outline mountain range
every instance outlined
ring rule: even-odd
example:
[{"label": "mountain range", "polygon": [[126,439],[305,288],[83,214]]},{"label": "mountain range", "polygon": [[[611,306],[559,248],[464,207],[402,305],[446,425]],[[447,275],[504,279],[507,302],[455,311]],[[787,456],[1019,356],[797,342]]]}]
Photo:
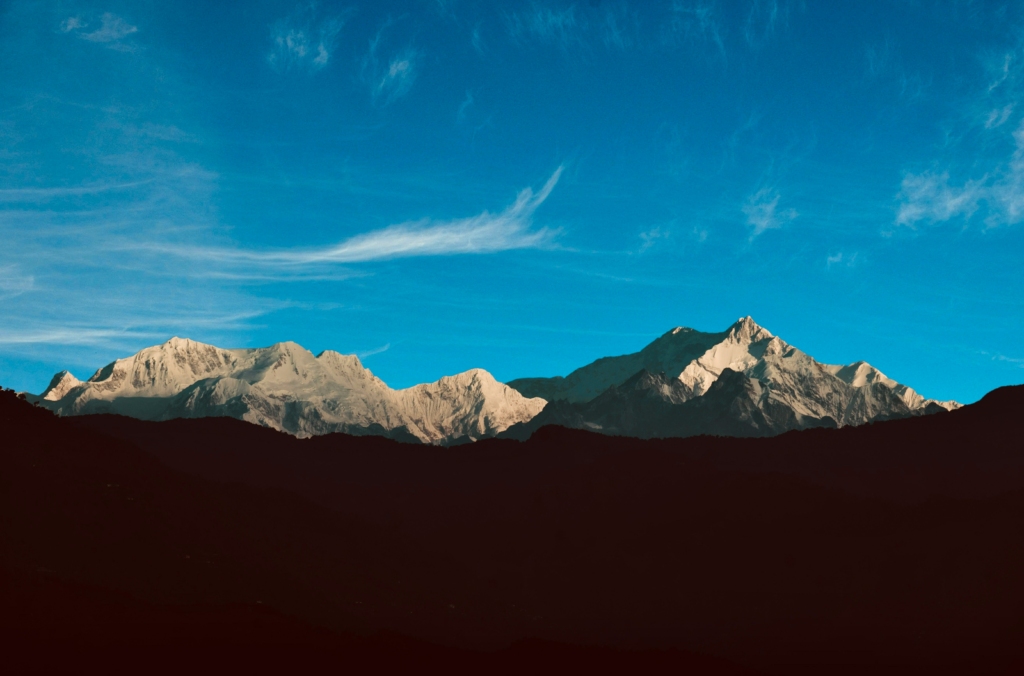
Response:
[{"label": "mountain range", "polygon": [[66,370],[56,374],[44,392],[31,400],[62,415],[115,413],[145,420],[228,416],[303,437],[339,432],[355,435],[378,435],[404,441],[446,445],[496,436],[525,439],[542,425],[551,424],[634,437],[679,437],[707,434],[730,436],[766,436],[794,429],[843,426],[951,410],[960,404],[927,399],[862,361],[845,366],[823,365],[745,317],[718,334],[676,327],[636,353],[600,359],[563,377],[517,379],[503,385],[484,369],[474,369],[430,383],[395,391],[365,368],[356,356],[327,351],[316,355],[290,341],[259,349],[224,349],[178,337],[107,365],[83,382]]},{"label": "mountain range", "polygon": [[327,351],[315,355],[290,341],[259,349],[224,349],[186,339],[175,338],[106,365],[83,383],[66,371],[57,374],[37,402],[63,415],[115,413],[146,420],[205,417],[233,417],[303,437],[339,432],[355,435],[373,434],[406,441],[434,443],[493,436],[513,424],[534,418],[546,405],[542,399],[528,399],[478,368],[430,383],[394,391],[362,365],[356,356]]},{"label": "mountain range", "polygon": [[641,438],[694,436],[702,433],[723,436],[766,436],[794,429],[859,425],[874,421],[933,413],[959,408],[958,402],[929,400],[862,361],[843,366],[823,364],[759,326],[748,315],[720,333],[705,333],[686,328],[674,328],[637,353],[597,360],[565,377],[519,379],[508,383],[526,396],[543,398],[551,402],[540,415],[505,432],[506,437],[524,438],[545,423]]}]

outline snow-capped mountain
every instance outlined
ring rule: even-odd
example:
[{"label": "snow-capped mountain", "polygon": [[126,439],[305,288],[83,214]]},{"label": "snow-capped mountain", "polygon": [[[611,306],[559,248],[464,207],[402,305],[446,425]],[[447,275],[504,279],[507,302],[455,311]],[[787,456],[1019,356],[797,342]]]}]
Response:
[{"label": "snow-capped mountain", "polygon": [[295,343],[287,342],[260,349],[225,349],[185,339],[176,338],[105,366],[83,383],[67,372],[58,373],[36,401],[62,415],[117,413],[150,421],[182,417],[226,416],[246,420],[302,437],[340,431],[355,434],[376,434],[436,444],[492,436],[514,424],[528,420],[544,409],[545,400],[526,397],[494,379],[488,372],[478,368],[431,383],[394,391],[353,357],[328,350],[316,356]]},{"label": "snow-capped mountain", "polygon": [[402,390],[393,390],[363,366],[356,356],[326,351],[316,356],[291,341],[259,349],[225,349],[177,337],[106,365],[84,383],[65,370],[55,375],[48,388],[32,400],[63,415],[112,412],[148,420],[221,416],[238,418],[303,437],[338,432],[381,435],[403,440],[445,444],[500,435],[523,439],[545,423],[638,437],[690,436],[697,434],[760,436],[809,427],[857,425],[876,420],[916,415],[955,408],[958,404],[927,399],[863,362],[840,366],[822,364],[781,340],[746,316],[721,333],[705,333],[686,328],[674,328],[637,353],[601,359],[562,378],[530,378],[501,383],[479,368]]},{"label": "snow-capped mountain", "polygon": [[[576,370],[567,377],[518,379],[508,383],[525,395],[561,403],[527,425],[532,428],[547,418],[558,418],[563,424],[634,436],[681,436],[684,432],[730,434],[738,420],[746,421],[742,429],[754,434],[768,434],[803,427],[856,425],[880,419],[909,416],[958,407],[957,403],[926,399],[907,386],[897,383],[863,361],[844,366],[822,364],[745,317],[721,333],[705,333],[686,328],[672,329],[639,352],[618,357],[603,358]],[[729,387],[714,387],[727,374]],[[710,423],[723,417],[728,418],[728,424]],[[648,373],[645,378],[633,378],[642,372]]]}]

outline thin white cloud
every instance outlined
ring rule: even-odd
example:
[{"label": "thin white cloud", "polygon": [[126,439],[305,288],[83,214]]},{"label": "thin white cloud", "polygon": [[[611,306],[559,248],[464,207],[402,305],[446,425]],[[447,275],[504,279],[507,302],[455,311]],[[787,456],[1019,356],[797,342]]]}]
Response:
[{"label": "thin white cloud", "polygon": [[21,273],[17,266],[11,265],[0,266],[0,300],[16,297],[33,289],[35,282],[34,276]]},{"label": "thin white cloud", "polygon": [[357,355],[360,360],[364,360],[368,357],[383,353],[389,350],[392,344],[388,343],[384,345],[367,351],[358,353]]},{"label": "thin white cloud", "polygon": [[516,42],[538,41],[544,44],[557,46],[564,50],[583,42],[583,32],[586,27],[581,16],[577,12],[576,5],[571,5],[560,10],[541,5],[534,5],[529,11],[512,13],[505,16],[509,35]]},{"label": "thin white cloud", "polygon": [[309,50],[309,40],[304,31],[293,29],[286,32],[282,31],[274,36],[275,49],[271,53],[268,58],[273,65],[287,62],[293,59],[300,60],[304,58]]},{"label": "thin white cloud", "polygon": [[654,227],[647,231],[640,233],[641,245],[639,249],[639,253],[644,253],[656,244],[658,240],[669,238],[669,230],[664,230],[660,227]]},{"label": "thin white cloud", "polygon": [[934,223],[947,221],[956,216],[964,216],[969,217],[977,211],[979,201],[983,198],[984,188],[983,181],[969,181],[960,187],[950,186],[948,173],[936,174],[930,172],[917,175],[909,174],[904,177],[898,199],[901,200],[896,219],[896,224],[914,227],[920,220]]},{"label": "thin white cloud", "polygon": [[1013,61],[1013,55],[1008,53],[1004,57],[1001,67],[997,71],[997,77],[988,85],[988,92],[990,93],[998,88],[1007,80],[1010,75],[1011,69],[1011,65]]},{"label": "thin white cloud", "polygon": [[605,8],[604,15],[600,22],[602,40],[607,48],[622,51],[633,48],[640,40],[640,21],[636,13],[632,12],[625,6],[608,4]]},{"label": "thin white cloud", "polygon": [[485,52],[480,22],[474,26],[471,35],[471,43],[474,49],[477,53],[482,55]]},{"label": "thin white cloud", "polygon": [[878,78],[892,69],[898,67],[898,60],[895,47],[891,39],[887,37],[885,40],[877,44],[871,44],[866,47],[865,52],[867,64],[867,75],[869,79],[873,79]]},{"label": "thin white cloud", "polygon": [[469,107],[473,105],[474,101],[473,95],[470,91],[466,91],[466,96],[459,106],[456,117],[458,124],[464,122],[466,118],[466,113]]},{"label": "thin white cloud", "polygon": [[78,326],[70,326],[65,328],[48,328],[37,330],[28,330],[16,331],[0,330],[0,345],[32,345],[45,344],[91,346],[101,346],[108,345],[113,339],[152,339],[164,337],[164,333],[100,328],[90,328]]},{"label": "thin white cloud", "polygon": [[315,249],[266,251],[218,248],[208,248],[155,245],[124,245],[132,248],[162,252],[188,258],[231,264],[257,264],[278,268],[359,263],[398,258],[463,254],[483,254],[509,250],[541,247],[551,240],[553,233],[545,229],[535,230],[531,228],[533,214],[547,199],[560,178],[563,168],[559,167],[536,194],[530,187],[522,190],[512,205],[496,215],[486,211],[472,217],[440,222],[426,220],[396,225],[350,238],[336,245]]},{"label": "thin white cloud", "polygon": [[405,95],[409,90],[414,82],[417,75],[417,56],[414,51],[409,50],[392,58],[383,73],[379,78],[374,90],[374,99],[382,98],[390,102]]},{"label": "thin white cloud", "polygon": [[701,49],[712,44],[719,55],[725,56],[725,48],[722,36],[722,28],[715,2],[707,0],[690,1],[676,0],[672,5],[670,14],[666,26],[666,39],[671,44],[682,42]]},{"label": "thin white cloud", "polygon": [[376,104],[387,106],[408,93],[417,78],[422,57],[420,53],[409,45],[392,53],[389,57],[381,54],[385,48],[385,35],[395,22],[389,20],[383,25],[369,44],[369,49],[362,61],[361,78],[369,87],[372,100]]},{"label": "thin white cloud", "polygon": [[779,0],[754,0],[750,6],[744,26],[743,33],[748,46],[756,49],[764,46],[770,42],[780,28],[784,26],[788,17],[788,5],[784,3],[780,5]]},{"label": "thin white cloud", "polygon": [[314,71],[320,70],[328,64],[337,46],[338,37],[352,11],[348,11],[338,15],[320,19],[314,16],[315,6],[311,5],[274,24],[271,31],[271,49],[267,56],[267,61],[274,70],[283,71],[302,68]]},{"label": "thin white cloud", "polygon": [[71,32],[84,27],[85,25],[81,18],[76,16],[77,17],[70,17],[61,23],[61,31],[65,33]]},{"label": "thin white cloud", "polygon": [[50,321],[43,325],[18,328],[14,327],[0,328],[0,346],[19,346],[54,345],[117,348],[128,345],[134,346],[166,339],[175,333],[246,330],[251,328],[250,321],[266,314],[270,310],[264,310],[218,315],[199,311],[178,316],[170,314],[153,317],[135,317],[134,323],[130,320],[119,326],[110,321],[105,327],[101,320],[90,324],[82,321]]},{"label": "thin white cloud", "polygon": [[984,125],[986,129],[990,129],[997,128],[1005,124],[1014,110],[1015,104],[1011,103],[1003,107],[991,110]]},{"label": "thin white cloud", "polygon": [[995,360],[1013,364],[1021,368],[1024,368],[1024,358],[1018,358],[1008,357],[1002,354],[998,354],[993,357],[994,361]]},{"label": "thin white cloud", "polygon": [[835,267],[843,267],[850,268],[856,266],[859,258],[859,252],[848,253],[844,252],[828,255],[826,259],[826,268],[831,269]]},{"label": "thin white cloud", "polygon": [[128,190],[152,183],[152,180],[137,181],[120,183],[104,183],[80,186],[33,188],[18,188],[0,189],[0,202],[38,202],[67,197],[74,197],[123,190]]},{"label": "thin white cloud", "polygon": [[[913,228],[920,225],[939,224],[957,219],[981,221],[987,228],[1024,222],[1024,119],[1020,115],[1020,93],[1024,77],[1024,47],[1022,42],[1016,49],[984,58],[985,77],[978,85],[975,101],[968,105],[960,124],[966,123],[970,128],[947,133],[946,146],[966,146],[980,136],[981,146],[957,148],[956,156],[971,157],[970,169],[976,178],[951,179],[950,174],[967,174],[951,161],[949,170],[933,169],[919,173],[907,172],[896,196],[895,224]],[[991,148],[1005,147],[1002,156],[992,153]]]},{"label": "thin white cloud", "polygon": [[1006,162],[995,166],[980,179],[968,180],[961,185],[950,185],[948,172],[905,175],[898,198],[899,202],[896,219],[897,225],[913,227],[920,223],[942,223],[957,217],[969,219],[984,205],[987,213],[985,223],[990,227],[1007,224],[1015,224],[1024,219],[1024,120],[1013,133],[1014,151]]},{"label": "thin white cloud", "polygon": [[746,215],[748,224],[752,227],[751,240],[768,230],[780,228],[797,217],[799,213],[794,209],[790,208],[779,210],[779,204],[781,197],[776,189],[765,187],[750,195],[742,208],[742,212]]},{"label": "thin white cloud", "polygon": [[137,27],[130,24],[122,18],[114,14],[108,12],[101,15],[101,25],[97,30],[87,33],[81,33],[80,37],[93,42],[106,43],[116,42],[138,31]]},{"label": "thin white cloud", "polygon": [[85,31],[90,27],[90,23],[78,16],[70,17],[61,23],[60,30],[65,33],[74,33],[80,38],[92,42],[102,44],[110,48],[123,51],[131,51],[132,47],[123,40],[138,31],[138,28],[116,14],[106,12],[99,17],[100,24],[95,30]]}]

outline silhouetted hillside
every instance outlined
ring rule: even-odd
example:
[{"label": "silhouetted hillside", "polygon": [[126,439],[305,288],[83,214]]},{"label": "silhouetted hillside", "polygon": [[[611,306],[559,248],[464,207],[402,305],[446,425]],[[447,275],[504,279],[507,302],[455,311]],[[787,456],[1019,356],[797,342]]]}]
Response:
[{"label": "silhouetted hillside", "polygon": [[407,445],[380,438],[334,435],[303,440],[226,418],[149,423],[110,415],[59,419],[6,393],[0,399],[5,555],[11,591],[37,585],[39,599],[53,599],[54,612],[22,622],[29,609],[44,607],[31,596],[9,594],[7,625],[27,627],[33,641],[64,643],[85,630],[88,645],[123,645],[106,639],[124,634],[134,646],[180,634],[187,645],[240,643],[273,647],[276,635],[284,646],[315,644],[312,653],[376,654],[375,639],[357,639],[383,629],[407,636],[412,661],[489,659],[509,665],[509,653],[465,653],[422,643],[495,651],[527,638],[554,641],[538,653],[520,652],[526,662],[548,664],[552,649],[574,664],[614,664],[613,654],[570,646],[688,651],[628,656],[698,673],[729,673],[691,653],[705,653],[773,673],[836,673],[837,664],[852,665],[845,673],[1001,673],[1020,657],[1024,623],[1024,461],[1014,416],[1024,402],[1024,388],[1005,388],[960,411],[839,430],[809,430],[766,439],[701,438],[644,441],[545,427],[527,443],[493,440],[449,449]]}]

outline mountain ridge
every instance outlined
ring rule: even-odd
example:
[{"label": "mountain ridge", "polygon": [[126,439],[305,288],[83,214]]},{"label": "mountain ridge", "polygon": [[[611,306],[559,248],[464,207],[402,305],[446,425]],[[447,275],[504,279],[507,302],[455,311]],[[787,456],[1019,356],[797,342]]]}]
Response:
[{"label": "mountain ridge", "polygon": [[404,441],[413,438],[425,443],[441,443],[460,438],[478,438],[499,433],[511,425],[534,416],[543,408],[544,401],[527,398],[497,381],[484,369],[474,369],[430,383],[394,390],[364,367],[358,357],[327,350],[315,355],[290,340],[264,348],[230,350],[176,337],[104,366],[83,383],[67,372],[58,375],[35,401],[63,415],[111,412],[154,421],[182,417],[228,416],[284,431],[301,437],[336,432],[390,436]]},{"label": "mountain ridge", "polygon": [[[740,319],[722,333],[704,333],[680,327],[666,333],[638,352],[616,357],[607,357],[575,370],[566,377],[516,379],[508,383],[526,396],[536,396],[552,401],[563,400],[585,418],[595,414],[593,403],[611,389],[620,387],[638,372],[661,373],[673,381],[674,404],[679,405],[702,398],[725,372],[743,374],[752,382],[743,390],[767,418],[788,419],[797,427],[814,426],[832,420],[837,426],[856,425],[891,417],[905,417],[939,409],[950,410],[960,407],[956,402],[941,402],[925,398],[909,387],[892,380],[866,362],[858,361],[848,365],[823,364],[769,332],[747,316]],[[766,420],[757,426],[760,433],[778,433],[790,428]],[[669,430],[679,425],[670,425],[666,428],[646,430],[644,436],[671,436]],[[715,433],[712,425],[701,427],[700,433]],[[556,415],[565,416],[568,409],[561,405]],[[698,351],[702,352],[681,367],[683,361]],[[625,377],[621,374],[637,366],[642,367]],[[600,429],[600,425],[589,424],[582,428]]]},{"label": "mountain ridge", "polygon": [[861,360],[844,366],[823,364],[779,338],[746,315],[722,332],[708,333],[680,326],[669,330],[636,353],[599,359],[563,377],[517,379],[503,385],[484,369],[473,369],[428,383],[393,390],[355,357],[326,349],[316,355],[290,340],[262,348],[225,349],[177,336],[101,367],[85,382],[65,370],[55,375],[44,392],[31,400],[62,415],[118,413],[147,420],[216,416],[237,418],[302,437],[339,432],[449,445],[502,435],[517,438],[548,423],[644,438],[706,434],[761,436],[809,427],[858,425],[877,420],[954,409],[960,404],[927,399]]}]

